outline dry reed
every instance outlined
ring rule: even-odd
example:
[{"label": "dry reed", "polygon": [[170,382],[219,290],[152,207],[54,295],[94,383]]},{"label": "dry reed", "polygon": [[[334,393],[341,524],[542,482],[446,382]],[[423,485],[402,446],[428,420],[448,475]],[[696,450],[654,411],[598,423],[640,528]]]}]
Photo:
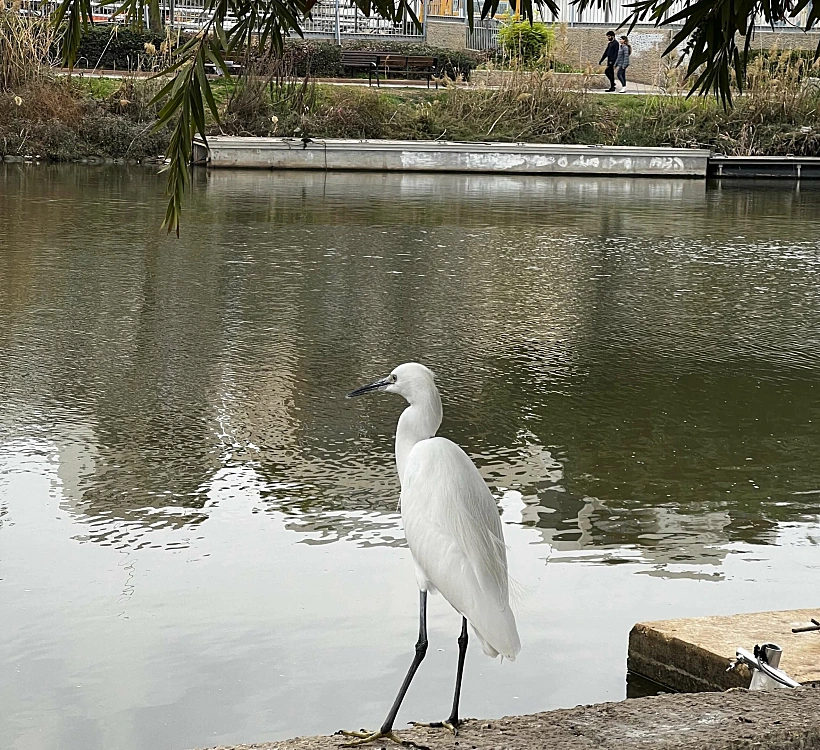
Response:
[{"label": "dry reed", "polygon": [[21,15],[19,3],[15,3],[9,10],[0,4],[0,91],[7,91],[39,78],[56,62],[53,58],[55,45],[56,31],[48,19]]}]

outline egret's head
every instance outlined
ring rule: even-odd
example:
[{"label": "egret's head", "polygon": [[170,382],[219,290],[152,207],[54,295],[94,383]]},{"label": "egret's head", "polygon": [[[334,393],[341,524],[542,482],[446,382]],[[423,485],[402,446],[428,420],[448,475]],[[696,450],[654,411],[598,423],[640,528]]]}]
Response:
[{"label": "egret's head", "polygon": [[386,377],[352,391],[346,396],[350,398],[376,391],[383,391],[400,395],[411,404],[422,400],[436,390],[434,373],[422,364],[412,362],[399,365]]}]

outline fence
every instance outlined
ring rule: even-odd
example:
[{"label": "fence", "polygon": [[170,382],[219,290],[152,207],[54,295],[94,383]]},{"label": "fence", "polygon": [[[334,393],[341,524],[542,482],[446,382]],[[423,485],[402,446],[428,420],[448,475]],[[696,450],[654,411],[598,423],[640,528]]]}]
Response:
[{"label": "fence", "polygon": [[[603,8],[591,7],[582,12],[569,0],[557,0],[560,15],[554,17],[545,11],[539,19],[546,23],[565,23],[569,26],[604,25],[616,27],[631,14],[630,4],[635,0],[612,0]],[[495,18],[480,19],[480,5],[475,5],[475,21],[473,30],[466,28],[466,45],[468,49],[482,51],[498,49],[498,31],[503,22],[509,17],[511,10],[507,2],[501,2]],[[789,23],[784,22],[774,25],[777,31],[805,26],[806,17],[811,9],[811,4]],[[679,0],[664,17],[669,18],[686,6],[684,0]],[[756,28],[762,31],[772,28],[764,25]],[[645,19],[645,23],[654,23],[653,19]]]},{"label": "fence", "polygon": [[414,0],[413,11],[421,23],[417,25],[409,15],[397,22],[390,22],[375,16],[367,17],[357,8],[351,7],[340,0],[319,0],[313,8],[310,15],[301,26],[306,37],[334,38],[340,42],[342,38],[355,39],[385,36],[408,41],[417,41],[425,37],[425,30],[421,22],[424,16],[423,9],[423,0]]},{"label": "fence", "polygon": [[[631,13],[630,4],[635,0],[609,0],[603,8],[592,7],[581,12],[571,0],[556,0],[559,10],[558,15],[554,16],[544,7],[535,7],[536,19],[546,23],[566,23],[570,25],[581,24],[618,24]],[[499,4],[496,17],[503,20],[514,14],[514,10],[506,0],[502,0]],[[431,0],[431,15],[457,15],[449,12],[434,13],[432,9],[436,3],[446,9],[452,4],[454,8],[457,0]],[[680,8],[684,7],[684,0],[679,0],[674,9],[667,16],[671,15]],[[480,18],[481,4],[476,2],[475,9],[475,17]],[[460,17],[465,18],[465,11],[462,4]]]},{"label": "fence", "polygon": [[[560,13],[555,17],[545,15],[542,20],[549,23],[566,23],[571,26],[578,25],[617,25],[631,16],[633,0],[610,0],[602,7],[590,7],[581,12],[571,0],[556,0]],[[776,29],[786,29],[797,26],[804,26],[811,8],[810,4],[788,22],[781,22],[774,25]],[[664,22],[692,3],[683,0],[678,0],[663,16]],[[648,16],[641,21],[648,24],[654,24],[656,20]],[[761,31],[771,27],[765,25],[761,25]]]},{"label": "fence", "polygon": [[498,32],[502,22],[495,19],[480,19],[477,14],[474,23],[473,30],[466,26],[466,46],[468,50],[485,51],[494,50],[498,48]]},{"label": "fence", "polygon": [[[398,40],[417,41],[425,38],[425,31],[422,23],[424,18],[424,0],[416,0],[410,4],[419,21],[418,26],[409,15],[397,22],[390,22],[375,16],[367,17],[356,8],[352,8],[343,0],[320,0],[314,5],[309,17],[303,20],[302,27],[305,37],[335,38],[338,42],[343,38],[366,38],[387,36]],[[160,14],[164,25],[187,31],[196,31],[202,28],[208,19],[202,0],[159,0]],[[122,2],[100,2],[93,0],[91,4],[93,22],[99,24],[112,23],[125,24],[127,19],[120,11]],[[57,0],[20,0],[19,13],[26,15],[46,16],[54,13],[58,4]],[[457,15],[462,13],[464,0],[432,0],[439,5],[448,4],[449,12]],[[227,16],[225,25],[229,28],[236,19]],[[0,6],[8,4],[6,0],[0,0]],[[146,13],[145,26],[149,22]]]},{"label": "fence", "polygon": [[[511,16],[513,11],[507,0],[501,0],[495,19],[480,19],[481,2],[474,0],[425,0],[414,0],[413,11],[422,24],[417,26],[409,16],[395,23],[376,17],[367,17],[356,8],[350,7],[345,0],[320,0],[314,6],[310,15],[303,23],[303,31],[307,37],[334,38],[340,43],[343,38],[362,39],[386,36],[397,40],[418,41],[426,38],[426,30],[423,24],[427,16],[466,20],[466,2],[476,2],[475,22],[474,29],[465,28],[467,48],[477,50],[496,49],[499,24]],[[581,12],[572,0],[556,0],[560,12],[554,17],[545,10],[541,14],[540,20],[546,23],[564,23],[570,26],[583,25],[605,25],[616,26],[630,15],[632,0],[610,0],[601,7],[591,7]],[[194,31],[202,27],[206,18],[202,0],[160,0],[160,8],[164,23],[180,29]],[[117,13],[121,3],[92,1],[92,15],[96,23],[123,23],[125,19]],[[18,0],[11,7],[19,6],[19,12],[28,15],[46,15],[56,10],[58,0]],[[804,26],[811,7],[810,3],[792,20],[774,25],[777,30],[788,30],[794,27]],[[665,17],[670,17],[685,6],[690,0],[678,0]],[[9,6],[12,0],[0,0],[3,5]],[[653,23],[652,19],[646,19],[646,23]],[[761,31],[769,28],[761,25]]]}]

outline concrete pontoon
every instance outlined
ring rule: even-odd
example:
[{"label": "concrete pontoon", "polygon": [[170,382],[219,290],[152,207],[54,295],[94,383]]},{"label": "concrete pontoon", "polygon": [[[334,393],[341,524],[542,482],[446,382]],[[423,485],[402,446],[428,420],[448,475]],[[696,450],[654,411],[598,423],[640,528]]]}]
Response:
[{"label": "concrete pontoon", "polygon": [[194,163],[216,168],[293,169],[532,174],[567,174],[706,178],[710,151],[701,149],[651,148],[546,144],[422,141],[310,139],[214,136],[206,142],[199,138],[194,140]]}]

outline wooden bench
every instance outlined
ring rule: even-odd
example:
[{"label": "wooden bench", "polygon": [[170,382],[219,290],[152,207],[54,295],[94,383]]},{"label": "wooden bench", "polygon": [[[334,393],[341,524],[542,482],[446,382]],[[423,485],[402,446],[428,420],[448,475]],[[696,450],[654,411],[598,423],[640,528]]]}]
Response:
[{"label": "wooden bench", "polygon": [[[437,58],[431,56],[411,55],[397,55],[392,53],[380,58],[378,65],[379,69],[384,71],[386,77],[390,74],[394,75],[399,74],[409,80],[413,76],[425,77],[429,89],[430,83],[437,70],[438,62]],[[438,89],[438,81],[436,80],[435,84]]]},{"label": "wooden bench", "polygon": [[361,69],[366,69],[368,72],[369,85],[372,85],[372,78],[375,73],[378,86],[378,62],[380,53],[376,53],[368,51],[349,51],[343,50],[341,53],[341,65],[346,68]]},{"label": "wooden bench", "polygon": [[[225,64],[231,76],[240,76],[244,73],[244,69],[243,65],[230,59],[226,59]],[[205,62],[204,66],[207,74],[220,76],[224,76],[222,69],[212,62]]]},{"label": "wooden bench", "polygon": [[[402,75],[409,80],[413,75],[426,78],[428,89],[433,78],[437,71],[438,61],[437,57],[417,55],[403,55],[390,52],[370,51],[346,51],[341,52],[341,63],[343,67],[358,69],[367,69],[369,84],[371,86],[374,74],[379,87],[381,77],[386,78],[390,75]],[[438,89],[438,80],[434,82]]]}]

